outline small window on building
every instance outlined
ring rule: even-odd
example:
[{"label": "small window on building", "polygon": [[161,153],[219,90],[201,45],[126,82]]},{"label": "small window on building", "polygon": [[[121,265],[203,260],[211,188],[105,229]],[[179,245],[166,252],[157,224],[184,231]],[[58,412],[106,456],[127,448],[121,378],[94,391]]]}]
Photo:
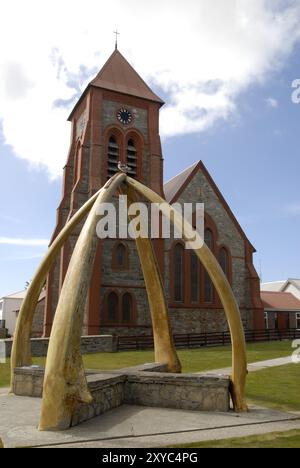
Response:
[{"label": "small window on building", "polygon": [[214,299],[214,295],[213,290],[214,292],[213,285],[213,284],[207,271],[205,271],[204,280],[204,287],[205,303],[213,303]]},{"label": "small window on building", "polygon": [[194,303],[198,303],[199,301],[199,266],[200,266],[198,258],[196,254],[192,251],[191,250],[190,265],[190,273],[191,279],[190,277],[191,293],[191,302]]},{"label": "small window on building", "polygon": [[206,230],[205,228],[204,238],[205,242],[210,249],[213,250],[213,234],[211,230],[207,228]]},{"label": "small window on building", "polygon": [[181,244],[177,244],[175,247],[174,252],[174,298],[176,302],[183,302],[184,300],[184,289],[183,285],[184,267],[184,248]]},{"label": "small window on building", "polygon": [[219,254],[219,262],[222,269],[227,278],[228,278],[229,274],[229,258],[227,250],[224,247],[220,249]]},{"label": "small window on building", "polygon": [[118,243],[113,252],[113,269],[120,270],[126,270],[129,268],[129,264],[128,249],[123,243]]},{"label": "small window on building", "polygon": [[118,173],[119,152],[119,146],[115,137],[116,136],[112,136],[109,138],[108,149],[108,155],[107,153],[108,161],[108,178],[111,178],[117,171]]},{"label": "small window on building", "polygon": [[278,315],[277,311],[275,314],[274,312],[274,327],[277,331],[279,328]]},{"label": "small window on building", "polygon": [[113,292],[109,294],[107,301],[107,312],[108,322],[115,323],[118,321],[118,297],[116,293]]},{"label": "small window on building", "polygon": [[265,329],[268,330],[269,328],[268,312],[265,312],[264,315]]},{"label": "small window on building", "polygon": [[300,329],[300,313],[297,313],[296,316],[296,327],[299,331]]},{"label": "small window on building", "polygon": [[[204,276],[204,299],[205,303],[213,303],[214,299],[214,291],[213,284],[207,271],[205,271]],[[210,249],[211,250],[213,250],[214,243],[212,230],[208,229],[205,229],[204,238],[205,242]]]},{"label": "small window on building", "polygon": [[137,156],[137,152],[135,144],[133,139],[129,139],[127,145],[127,165],[129,169],[128,171],[128,175],[134,178],[135,177],[137,176],[137,160],[138,162]]},{"label": "small window on building", "polygon": [[123,244],[119,244],[117,248],[116,253],[117,266],[121,268],[124,268],[126,263],[126,249],[124,245]]},{"label": "small window on building", "polygon": [[122,298],[122,321],[123,323],[127,323],[132,321],[132,298],[130,294],[129,293],[125,293]]}]

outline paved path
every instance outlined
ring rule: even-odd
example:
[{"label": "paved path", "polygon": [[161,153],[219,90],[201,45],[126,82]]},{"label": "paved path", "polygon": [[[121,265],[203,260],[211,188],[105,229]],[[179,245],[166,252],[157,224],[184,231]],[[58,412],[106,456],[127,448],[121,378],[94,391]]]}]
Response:
[{"label": "paved path", "polygon": [[200,412],[161,408],[153,408],[138,406],[124,405],[111,411],[63,432],[38,432],[37,427],[39,418],[41,399],[34,398],[0,395],[0,435],[5,447],[94,447],[98,448],[113,447],[155,447],[195,442],[205,440],[219,439],[294,429],[300,429],[300,416],[252,406],[249,413],[238,414],[231,412],[226,413]]},{"label": "paved path", "polygon": [[[291,364],[292,360],[291,356],[287,356],[289,357],[284,357],[270,360],[255,362],[257,363],[252,363],[248,364],[248,371],[251,372],[255,372],[261,370],[268,369],[266,368],[276,367],[284,365]],[[213,375],[230,375],[232,370],[231,368],[222,368],[224,369],[219,369],[208,371],[203,372],[199,372],[199,374],[208,375],[208,374]]]},{"label": "paved path", "polygon": [[[205,428],[198,430],[186,431],[174,433],[155,435],[144,435],[136,437],[120,438],[110,439],[106,441],[100,440],[89,442],[83,442],[50,447],[45,446],[40,448],[101,448],[103,449],[108,447],[113,448],[130,448],[173,447],[177,445],[234,438],[245,437],[256,435],[263,435],[274,432],[284,432],[292,430],[300,430],[300,419],[297,421],[288,421],[264,423],[246,425],[242,426]],[[176,425],[179,423],[177,419]]]}]

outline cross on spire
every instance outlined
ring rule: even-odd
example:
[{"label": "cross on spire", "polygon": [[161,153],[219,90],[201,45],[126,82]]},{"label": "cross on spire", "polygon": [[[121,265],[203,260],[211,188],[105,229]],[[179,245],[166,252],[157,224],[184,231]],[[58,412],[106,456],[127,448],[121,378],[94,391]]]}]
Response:
[{"label": "cross on spire", "polygon": [[120,34],[117,29],[114,31],[115,37],[115,50],[117,50],[118,46],[118,35]]}]

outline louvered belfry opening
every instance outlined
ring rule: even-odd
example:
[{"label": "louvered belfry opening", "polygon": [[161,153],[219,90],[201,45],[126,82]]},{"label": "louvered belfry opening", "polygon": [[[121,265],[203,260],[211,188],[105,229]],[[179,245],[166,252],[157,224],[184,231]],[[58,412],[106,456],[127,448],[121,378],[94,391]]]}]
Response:
[{"label": "louvered belfry opening", "polygon": [[127,165],[129,169],[128,170],[128,175],[134,178],[137,176],[137,151],[133,139],[129,139],[127,145]]},{"label": "louvered belfry opening", "polygon": [[109,138],[108,147],[108,176],[107,174],[108,179],[112,177],[114,174],[118,172],[119,152],[119,146],[115,137],[116,136],[112,136]]}]

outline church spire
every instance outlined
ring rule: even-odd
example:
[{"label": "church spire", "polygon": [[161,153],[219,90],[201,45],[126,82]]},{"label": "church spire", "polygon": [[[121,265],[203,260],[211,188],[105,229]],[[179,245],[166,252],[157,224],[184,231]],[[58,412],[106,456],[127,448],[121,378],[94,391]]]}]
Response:
[{"label": "church spire", "polygon": [[[161,107],[164,103],[164,101],[156,95],[134,69],[120,52],[117,48],[113,52],[107,61],[94,79],[90,82],[71,113],[68,120],[71,120],[74,112],[78,105],[81,101],[90,87],[94,87],[116,92],[140,98],[159,103]],[[117,39],[116,41],[116,47],[118,46]],[[118,33],[116,30],[116,38]]]},{"label": "church spire", "polygon": [[118,35],[120,34],[117,29],[114,31],[115,37],[115,50],[118,50]]},{"label": "church spire", "polygon": [[102,68],[96,77],[91,81],[90,85],[104,89],[138,97],[152,101],[159,102],[162,106],[163,101],[155,94],[123,56],[117,48],[112,54]]}]

